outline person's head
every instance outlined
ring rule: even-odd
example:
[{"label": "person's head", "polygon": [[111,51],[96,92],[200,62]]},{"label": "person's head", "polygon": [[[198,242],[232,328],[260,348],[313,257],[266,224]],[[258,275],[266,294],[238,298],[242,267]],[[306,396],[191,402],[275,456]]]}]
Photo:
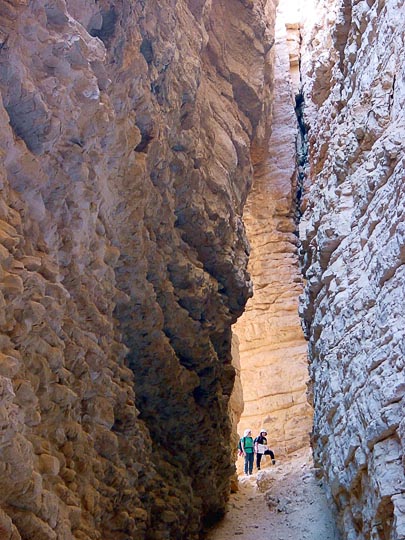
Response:
[{"label": "person's head", "polygon": [[265,428],[262,428],[260,431],[260,435],[265,436],[267,435],[267,432]]},{"label": "person's head", "polygon": [[251,429],[246,429],[244,433],[244,437],[252,436],[251,435]]}]

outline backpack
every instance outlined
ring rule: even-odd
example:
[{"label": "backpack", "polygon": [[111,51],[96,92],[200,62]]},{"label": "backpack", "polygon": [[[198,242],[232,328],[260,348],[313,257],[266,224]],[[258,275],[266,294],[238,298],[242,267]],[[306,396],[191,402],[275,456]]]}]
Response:
[{"label": "backpack", "polygon": [[238,443],[238,455],[241,456],[243,455],[242,442],[242,441],[244,442],[245,437],[244,437],[240,438],[240,439]]}]

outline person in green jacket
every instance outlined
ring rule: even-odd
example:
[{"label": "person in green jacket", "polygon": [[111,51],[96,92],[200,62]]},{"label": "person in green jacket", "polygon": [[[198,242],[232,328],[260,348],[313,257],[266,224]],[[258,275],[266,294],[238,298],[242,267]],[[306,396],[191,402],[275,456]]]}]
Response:
[{"label": "person in green jacket", "polygon": [[254,444],[252,436],[252,433],[250,429],[246,429],[243,436],[241,440],[241,446],[244,458],[244,471],[246,475],[251,475],[253,470],[254,458]]}]

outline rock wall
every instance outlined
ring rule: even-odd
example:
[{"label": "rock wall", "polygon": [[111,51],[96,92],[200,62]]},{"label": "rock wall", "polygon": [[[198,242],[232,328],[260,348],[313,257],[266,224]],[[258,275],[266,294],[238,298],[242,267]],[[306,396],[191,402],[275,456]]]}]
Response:
[{"label": "rock wall", "polygon": [[246,310],[234,327],[240,341],[241,378],[244,398],[244,410],[238,429],[240,435],[248,426],[256,436],[262,426],[267,427],[269,443],[277,456],[287,454],[308,444],[312,423],[312,411],[306,395],[308,378],[307,349],[298,314],[298,299],[303,289],[298,259],[297,214],[297,142],[298,126],[295,112],[296,74],[298,66],[299,23],[291,19],[286,29],[286,14],[279,10],[277,17],[277,29],[275,47],[274,98],[272,112],[272,133],[267,148],[255,155],[256,173],[244,214],[244,219],[251,248],[251,255],[248,266],[254,285],[254,296],[248,301]]},{"label": "rock wall", "polygon": [[240,215],[252,180],[251,147],[257,153],[267,140],[274,10],[273,1],[201,0],[162,1],[56,0],[0,0],[0,183],[0,345],[0,535],[2,539],[185,539],[197,539],[201,526],[222,514],[232,473],[228,404],[235,376],[231,361],[231,328],[252,290],[246,268],[248,248]]},{"label": "rock wall", "polygon": [[329,491],[337,505],[345,538],[352,540],[375,539],[396,540],[405,538],[405,487],[404,470],[405,422],[404,418],[405,268],[404,214],[405,206],[404,146],[405,66],[403,61],[405,12],[403,0],[333,1],[315,1],[312,27],[305,25],[302,66],[305,100],[305,112],[310,149],[310,188],[304,200],[305,214],[302,223],[306,285],[301,309],[309,341],[315,410],[313,441],[316,460],[323,469]]}]

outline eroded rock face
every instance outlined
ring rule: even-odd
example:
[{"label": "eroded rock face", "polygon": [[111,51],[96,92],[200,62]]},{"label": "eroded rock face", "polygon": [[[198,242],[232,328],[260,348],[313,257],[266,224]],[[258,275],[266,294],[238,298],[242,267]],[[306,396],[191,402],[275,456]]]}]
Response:
[{"label": "eroded rock face", "polygon": [[254,285],[254,296],[248,301],[246,311],[234,327],[240,341],[241,373],[244,401],[244,410],[238,429],[241,435],[246,428],[251,428],[255,437],[263,425],[268,430],[268,441],[277,456],[287,454],[308,444],[312,421],[312,412],[306,396],[308,375],[307,360],[307,345],[302,330],[298,314],[298,299],[302,291],[302,281],[298,261],[298,246],[296,214],[297,202],[297,161],[296,146],[298,127],[295,111],[295,91],[294,84],[298,60],[296,46],[289,49],[288,42],[297,43],[298,24],[291,21],[286,30],[286,15],[280,11],[277,17],[277,31],[274,51],[275,57],[274,98],[272,112],[272,133],[267,148],[255,155],[256,162],[254,183],[244,213],[244,218],[251,247],[249,269]]},{"label": "eroded rock face", "polygon": [[307,122],[309,126],[311,188],[305,200],[306,210],[302,224],[305,270],[307,281],[302,306],[302,314],[310,344],[311,372],[314,385],[315,421],[313,440],[316,459],[322,465],[330,492],[338,507],[342,526],[348,539],[397,539],[405,537],[404,425],[404,345],[405,271],[404,212],[405,208],[404,145],[405,66],[403,60],[405,12],[402,0],[379,1],[331,1],[314,3],[316,23],[305,36],[302,62]]},{"label": "eroded rock face", "polygon": [[4,538],[67,539],[196,539],[203,521],[210,521],[222,513],[232,473],[228,405],[235,375],[231,362],[231,326],[242,311],[251,288],[246,269],[248,249],[240,214],[252,179],[251,145],[257,150],[265,143],[269,116],[273,3],[257,0],[122,2],[68,0],[28,2],[0,0],[0,152],[2,159],[0,217],[0,334],[1,346],[0,379],[0,527]]}]

